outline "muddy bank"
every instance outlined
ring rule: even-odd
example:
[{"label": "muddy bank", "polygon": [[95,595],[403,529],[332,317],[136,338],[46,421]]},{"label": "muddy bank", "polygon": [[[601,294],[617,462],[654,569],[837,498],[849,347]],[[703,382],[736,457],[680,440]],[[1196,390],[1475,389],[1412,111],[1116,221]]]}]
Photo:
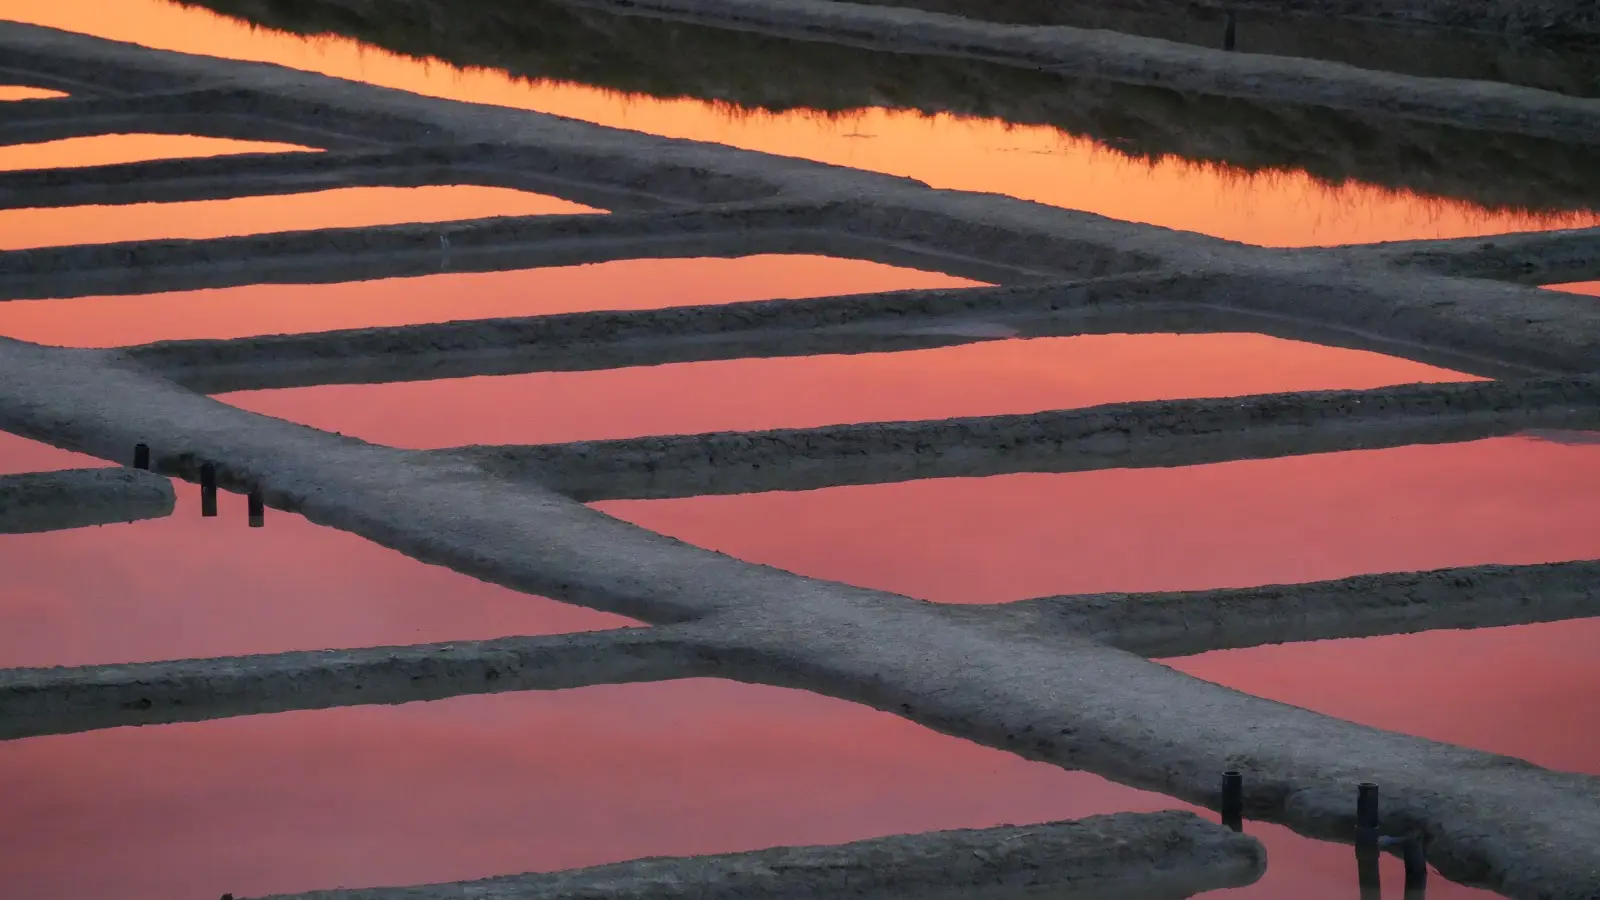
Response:
[{"label": "muddy bank", "polygon": [[[261,24],[303,34],[334,32],[412,56],[441,58],[458,65],[496,68],[527,78],[567,80],[666,98],[689,97],[756,110],[814,109],[835,112],[878,106],[996,118],[1020,124],[1045,125],[1102,142],[1118,153],[1146,160],[1172,156],[1249,171],[1304,170],[1332,185],[1353,180],[1505,208],[1555,212],[1600,208],[1600,175],[1590,163],[1592,150],[1582,145],[1349,114],[1309,105],[1265,104],[1173,90],[1076,79],[975,60],[889,53],[578,9],[547,0],[453,4],[448,15],[435,14],[426,0],[386,4],[381,17],[348,0],[288,4],[263,0],[207,0],[204,6]],[[1590,79],[1600,86],[1600,58],[1583,55],[1597,71]],[[1405,41],[1404,56],[1415,59],[1417,44]],[[774,66],[793,77],[770,79]],[[1085,9],[1090,4],[1055,4],[1057,8]]]},{"label": "muddy bank", "polygon": [[1488,628],[1600,616],[1600,560],[1531,566],[1485,566],[1360,576],[1315,583],[1204,591],[1066,596],[1019,601],[973,613],[1003,618],[1027,634],[1069,633],[1084,636],[1147,657],[1174,657],[1272,644],[1413,633],[1432,630]]},{"label": "muddy bank", "polygon": [[[1051,0],[855,0],[1017,24],[1038,24],[1107,29],[1206,46],[1220,46],[1225,13],[1232,11],[1247,35],[1237,50],[1335,60],[1376,68],[1437,77],[1482,78],[1506,69],[1517,71],[1521,62],[1538,72],[1577,55],[1600,38],[1600,10],[1586,0],[1098,0],[1094,4],[1062,3]],[[1476,64],[1466,56],[1479,54]]]},{"label": "muddy bank", "polygon": [[127,357],[205,393],[314,384],[422,380],[453,372],[461,374],[588,370],[700,360],[840,352],[884,352],[1007,338],[1018,333],[1011,323],[1063,333],[1108,333],[1120,328],[1144,331],[1218,329],[1238,318],[1217,310],[1191,309],[1192,294],[1211,279],[1210,275],[1181,276],[1156,271],[1088,280],[992,288],[907,290],[796,300],[771,300],[649,310],[602,311],[221,340],[170,341],[126,348]]},{"label": "muddy bank", "polygon": [[1360,264],[1379,262],[1422,269],[1436,274],[1454,277],[1481,278],[1531,285],[1555,284],[1600,279],[1600,227],[1536,233],[1498,235],[1448,241],[1405,241],[1330,250],[1333,257]]},{"label": "muddy bank", "polygon": [[163,517],[172,514],[176,494],[167,478],[147,472],[129,469],[105,468],[0,476],[0,534],[30,533],[70,529]]},{"label": "muddy bank", "polygon": [[686,628],[667,627],[395,647],[286,653],[216,659],[41,669],[0,669],[0,740],[103,729],[356,705],[398,704],[471,694],[537,690],[559,690],[596,685],[660,681],[714,674],[713,658]]},{"label": "muddy bank", "polygon": [[[1239,330],[1393,355],[1489,377],[1591,372],[1600,356],[1600,308],[1586,297],[1483,281],[1454,280],[1449,300],[1429,299],[1441,279],[1403,270],[1356,277],[1345,267],[1303,269],[1161,270],[975,291],[919,291],[631,311],[608,311],[217,341],[184,341],[129,348],[131,356],[189,385],[213,390],[438,377],[447,374],[505,374],[516,371],[575,370],[762,355],[907,349],[1009,337],[1104,333],[1114,330],[1204,332]],[[849,256],[981,278],[967,260],[907,252],[903,244],[835,235],[828,241]],[[1027,241],[958,227],[947,233],[924,226],[919,246],[1005,244],[1009,254],[1027,255]],[[1061,242],[1039,242],[1037,253],[1059,265],[1073,261],[1061,248],[1096,264],[1136,261]],[[741,255],[757,233],[743,231],[701,241],[707,255]],[[60,292],[83,275],[43,275],[29,290]],[[238,266],[173,272],[180,278],[238,277]],[[540,249],[566,257],[598,245],[557,242]],[[0,275],[0,296],[19,291],[18,282]],[[251,261],[252,272],[275,264],[269,256]],[[1261,250],[1262,262],[1297,257]],[[653,245],[628,243],[637,254],[655,250]],[[1312,254],[1298,258],[1338,261],[1338,257]],[[900,215],[885,230],[914,220]],[[124,289],[140,281],[123,276]]]},{"label": "muddy bank", "polygon": [[[438,185],[472,185],[500,187],[553,195],[603,210],[652,209],[675,204],[670,194],[613,188],[562,177],[563,161],[486,145],[459,147],[410,147],[392,150],[230,155],[211,158],[166,160],[87,167],[0,172],[0,208],[28,208],[194,201],[295,193],[353,187],[414,187]],[[732,186],[725,200],[763,194],[759,185],[743,192]],[[704,184],[702,194],[717,195],[714,185]],[[701,181],[717,182],[714,176]]]},{"label": "muddy bank", "polygon": [[388,140],[423,141],[437,137],[403,122],[353,118],[332,127],[306,116],[303,108],[284,104],[274,96],[243,89],[200,89],[107,97],[38,99],[8,102],[5,119],[0,119],[0,145],[34,143],[106,134],[139,133],[193,135],[240,140],[265,140],[326,149],[358,149],[375,147]]},{"label": "muddy bank", "polygon": [[[169,239],[0,251],[0,300],[57,299],[96,295],[129,295],[259,284],[318,284],[451,273],[502,271],[648,258],[739,257],[775,253],[825,255],[939,272],[981,281],[1021,283],[1042,281],[1069,273],[1046,264],[1034,267],[1005,259],[1034,248],[1010,248],[987,259],[970,254],[959,223],[917,243],[902,240],[891,226],[887,234],[851,233],[863,210],[849,204],[769,202],[698,207],[646,213],[515,216],[248,235],[197,240]],[[1155,260],[1134,250],[1117,250],[1058,240],[1063,265],[1080,264],[1096,272],[1127,272],[1149,267]],[[919,225],[902,216],[901,228]]]},{"label": "muddy bank", "polygon": [[718,856],[646,859],[595,868],[414,887],[340,890],[278,896],[270,900],[455,900],[492,896],[498,900],[589,900],[600,896],[620,900],[798,900],[821,897],[855,900],[898,900],[909,897],[949,900],[1016,900],[1043,895],[1088,900],[1122,897],[1137,900],[1178,900],[1196,893],[1254,883],[1266,869],[1265,851],[1257,841],[1189,813],[1173,811],[1148,814],[1123,813],[1063,822],[887,837],[835,846],[787,847]]},{"label": "muddy bank", "polygon": [[1531,428],[1600,428],[1600,378],[1415,386],[1359,391],[1315,392],[1204,400],[1156,401],[1022,415],[643,438],[538,446],[479,446],[446,451],[500,477],[529,479],[584,502],[802,490],[947,477],[979,477],[1022,472],[1070,472],[1128,468],[1167,467],[1422,444],[1453,443],[1512,434]]}]

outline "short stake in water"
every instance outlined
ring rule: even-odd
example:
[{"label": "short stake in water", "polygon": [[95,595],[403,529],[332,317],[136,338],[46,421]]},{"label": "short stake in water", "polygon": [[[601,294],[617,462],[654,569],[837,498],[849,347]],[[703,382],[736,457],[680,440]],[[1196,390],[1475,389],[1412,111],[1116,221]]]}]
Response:
[{"label": "short stake in water", "polygon": [[1407,900],[1420,900],[1427,884],[1428,872],[1424,842],[1422,836],[1414,835],[1405,841],[1403,848],[1403,856],[1405,871],[1404,886]]},{"label": "short stake in water", "polygon": [[1242,774],[1236,771],[1223,772],[1220,811],[1222,824],[1236,832],[1242,832]]},{"label": "short stake in water", "polygon": [[1356,846],[1376,846],[1378,840],[1379,818],[1379,796],[1378,785],[1371,783],[1361,783],[1358,787],[1356,834]]},{"label": "short stake in water", "polygon": [[1376,784],[1363,783],[1358,786],[1355,847],[1358,870],[1358,883],[1361,900],[1381,900],[1381,883],[1378,842],[1379,813],[1378,804],[1378,788]]},{"label": "short stake in water", "polygon": [[248,518],[250,527],[264,527],[264,498],[260,487],[250,491],[248,495]]},{"label": "short stake in water", "polygon": [[1379,851],[1376,845],[1357,845],[1356,852],[1359,893],[1361,900],[1381,900],[1381,881],[1379,857]]},{"label": "short stake in water", "polygon": [[134,449],[134,460],[133,465],[135,469],[149,470],[151,465],[150,453],[150,449],[148,445],[144,443],[137,443]]},{"label": "short stake in water", "polygon": [[201,516],[206,517],[217,517],[217,498],[216,469],[213,463],[207,462],[202,464],[200,471],[201,499]]}]

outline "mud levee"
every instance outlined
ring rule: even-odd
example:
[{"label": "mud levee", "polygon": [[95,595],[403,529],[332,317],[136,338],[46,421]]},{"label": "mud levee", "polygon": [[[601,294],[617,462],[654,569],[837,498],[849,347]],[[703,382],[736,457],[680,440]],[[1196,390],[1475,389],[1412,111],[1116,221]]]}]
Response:
[{"label": "mud levee", "polygon": [[595,868],[415,887],[342,890],[276,897],[270,900],[461,900],[491,896],[499,900],[716,900],[837,898],[841,900],[900,900],[909,896],[937,900],[1020,900],[1045,896],[1076,900],[1180,900],[1196,893],[1254,883],[1266,869],[1265,852],[1257,841],[1186,812],[1120,814],[1036,825],[894,836],[836,846],[786,847],[723,856],[646,859]]},{"label": "mud levee", "polygon": [[59,471],[0,476],[0,534],[18,534],[70,529],[162,517],[172,514],[176,496],[168,479],[148,472],[109,468]]},{"label": "mud levee", "polygon": [[[500,271],[649,258],[734,257],[775,253],[828,255],[938,271],[979,280],[1013,282],[1041,281],[1061,273],[1020,267],[959,252],[959,240],[949,240],[952,251],[866,235],[858,237],[840,233],[849,209],[772,202],[647,213],[546,215],[275,233],[202,240],[177,239],[50,247],[0,252],[0,300],[56,299],[95,295],[128,295],[270,283],[309,284],[454,273]],[[1149,257],[1083,248],[1093,268],[1128,272],[1154,262]]]},{"label": "mud levee", "polygon": [[355,705],[401,704],[470,694],[567,689],[596,685],[660,681],[714,674],[715,668],[692,631],[681,626],[574,634],[330,651],[299,652],[213,659],[64,668],[0,670],[0,740],[128,726],[138,726]]},{"label": "mud levee", "polygon": [[[841,255],[1002,281],[1037,280],[1030,290],[961,296],[933,291],[510,319],[146,347],[133,352],[190,383],[294,383],[322,370],[334,380],[415,376],[417,353],[436,348],[461,365],[480,352],[491,372],[511,354],[525,367],[584,368],[584,354],[595,350],[605,366],[724,356],[734,347],[819,347],[835,336],[809,329],[886,327],[891,335],[973,340],[1024,334],[1085,333],[1122,322],[1187,330],[1238,329],[1382,352],[1484,375],[1584,373],[1600,369],[1600,307],[1586,297],[1478,280],[1445,280],[1428,274],[1384,267],[1357,275],[1332,254],[1292,255],[1260,250],[1241,257],[1257,264],[1241,271],[1227,258],[1075,281],[1062,280],[1072,267],[1100,269],[1155,261],[1126,251],[1120,257],[1080,243],[890,210],[851,226],[862,238],[816,231],[807,243],[792,232],[728,231],[692,239],[710,255],[838,249]],[[0,253],[0,297],[69,296],[101,288],[122,292],[243,282],[240,267],[227,263],[187,269],[159,256],[170,248],[164,243]],[[571,262],[610,257],[672,255],[685,249],[644,235],[620,240],[513,241],[512,259]],[[281,261],[267,252],[246,264],[256,277],[337,279],[337,258],[313,251]],[[278,236],[174,246],[176,258],[206,259],[214,246],[234,255],[240,246],[271,246]],[[109,265],[130,247],[150,248],[160,265],[128,276]],[[424,265],[442,251],[372,257],[386,270]],[[75,260],[104,258],[99,268],[62,272],[41,260]],[[974,254],[999,246],[1000,265],[942,252],[965,245]],[[1061,271],[1033,273],[1019,267],[1030,252]],[[1447,282],[1451,290],[1446,300],[1430,296]],[[554,349],[534,343],[536,338],[561,341]],[[314,232],[293,238],[315,247]],[[1282,265],[1300,258],[1310,266]]]},{"label": "mud levee", "polygon": [[1083,595],[1027,600],[974,611],[1011,619],[1019,630],[1032,634],[1080,634],[1145,657],[1172,657],[1273,644],[1410,633],[1433,630],[1497,627],[1600,616],[1600,560],[1535,566],[1487,566],[1361,576],[1316,583],[1219,590],[1134,594]]},{"label": "mud levee", "polygon": [[[468,147],[409,147],[396,150],[271,154],[242,154],[211,158],[168,160],[78,168],[66,171],[53,169],[0,172],[0,208],[38,208],[88,204],[103,205],[224,199],[365,186],[486,185],[550,194],[605,210],[651,209],[674,205],[671,176],[652,184],[653,191],[623,189],[563,178],[563,161],[535,152],[511,152],[487,144]],[[758,185],[741,185],[697,173],[685,173],[685,177],[696,180],[696,195],[728,200],[751,199],[771,193]]]},{"label": "mud levee", "polygon": [[1209,321],[1219,328],[1242,317],[1185,303],[1211,275],[1182,276],[1156,271],[1081,281],[992,288],[910,290],[798,300],[776,300],[632,311],[604,311],[210,341],[204,340],[163,342],[125,349],[127,356],[185,385],[208,392],[340,382],[422,380],[447,371],[470,374],[614,368],[696,360],[838,352],[866,352],[939,346],[1015,336],[1014,322],[1059,332],[1104,332],[1116,329],[1167,330]]},{"label": "mud levee", "polygon": [[352,117],[339,123],[323,123],[300,106],[286,106],[279,98],[246,89],[200,88],[189,90],[127,96],[21,100],[7,103],[6,117],[0,121],[0,145],[32,143],[112,133],[189,134],[240,140],[276,141],[326,149],[357,149],[374,147],[385,141],[425,141],[438,139],[441,135],[406,123],[374,117]]},{"label": "mud levee", "polygon": [[645,438],[538,446],[479,446],[447,451],[502,477],[531,479],[583,502],[801,490],[949,477],[978,477],[1021,472],[1073,472],[1115,468],[1175,467],[1239,460],[1474,440],[1538,428],[1600,427],[1600,380],[1589,378],[1530,382],[1497,382],[1126,404],[1024,415]]},{"label": "mud levee", "polygon": [[1600,279],[1600,227],[1551,232],[1501,235],[1456,240],[1392,242],[1360,247],[1340,248],[1330,252],[1333,256],[1355,262],[1380,260],[1398,266],[1418,268],[1445,276],[1483,278],[1524,284],[1539,285]]},{"label": "mud levee", "polygon": [[[1459,57],[1473,50],[1515,70],[1516,62],[1492,54],[1515,48],[1527,54],[1573,42],[1585,45],[1600,38],[1600,12],[1587,0],[1198,0],[1106,0],[1091,5],[1030,0],[856,0],[1018,24],[1040,24],[1109,29],[1207,46],[1219,45],[1226,12],[1234,12],[1251,37],[1241,50],[1259,42],[1269,45],[1252,51],[1332,59],[1438,77],[1477,77],[1495,72],[1486,58],[1477,61],[1479,76],[1435,70],[1412,71],[1428,64],[1472,65]],[[1284,54],[1279,47],[1312,44],[1317,33],[1326,35],[1327,47],[1306,47],[1309,52]],[[1405,60],[1402,39],[1410,39],[1417,59]],[[1526,45],[1540,37],[1549,42],[1544,48]],[[1442,43],[1442,50],[1420,45]],[[1514,42],[1503,39],[1510,34],[1522,40]],[[1360,48],[1371,48],[1364,61]]]},{"label": "mud levee", "polygon": [[[878,106],[996,118],[1020,124],[1052,126],[1136,158],[1156,159],[1170,155],[1252,171],[1297,169],[1337,186],[1351,179],[1496,207],[1555,212],[1600,209],[1600,180],[1588,146],[1400,120],[1359,116],[1303,104],[1267,104],[1179,91],[1072,78],[976,60],[897,54],[578,9],[549,1],[452,3],[448,16],[431,14],[432,0],[386,5],[382,18],[347,0],[289,4],[262,0],[208,0],[204,6],[264,25],[304,34],[339,33],[410,55],[498,69],[529,78],[567,80],[666,98],[691,97],[758,110],[812,109],[842,111]],[[1417,59],[1417,41],[1398,41],[1406,59]],[[1600,54],[1579,56],[1600,72]],[[1098,5],[1074,3],[1051,8],[1085,10]],[[1486,56],[1475,49],[1462,55],[1480,64]],[[783,80],[767,77],[775,67],[792,74]],[[652,52],[664,44],[676,48],[670,55]],[[1354,43],[1366,53],[1371,44],[1364,38]]]}]

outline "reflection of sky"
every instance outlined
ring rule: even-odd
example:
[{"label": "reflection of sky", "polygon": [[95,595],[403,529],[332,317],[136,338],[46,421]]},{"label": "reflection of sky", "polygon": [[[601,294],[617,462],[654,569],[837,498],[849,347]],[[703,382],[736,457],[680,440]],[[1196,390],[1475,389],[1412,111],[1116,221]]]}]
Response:
[{"label": "reflection of sky", "polygon": [[555,198],[500,188],[465,186],[406,188],[367,187],[219,201],[135,204],[114,206],[0,210],[0,250],[155,239],[202,239],[242,234],[476,219],[494,216],[518,216],[593,212],[588,208]]},{"label": "reflection of sky", "polygon": [[8,101],[38,99],[53,99],[66,96],[63,92],[46,89],[13,85],[0,84],[0,101]]},{"label": "reflection of sky", "polygon": [[9,0],[0,16],[171,50],[274,63],[439,97],[529,109],[650,133],[706,141],[913,177],[937,187],[1000,193],[1119,218],[1211,234],[1243,242],[1287,246],[1462,236],[1594,223],[1594,216],[1548,221],[1354,183],[1327,186],[1297,172],[1248,174],[1169,158],[1155,163],[1129,160],[1091,141],[1072,138],[1050,128],[878,109],[831,117],[807,110],[769,115],[693,99],[659,100],[576,84],[518,81],[492,70],[459,71],[439,62],[405,58],[341,38],[302,39],[155,0]]},{"label": "reflection of sky", "polygon": [[442,321],[555,314],[591,310],[647,309],[782,298],[795,299],[902,289],[964,287],[976,282],[866,261],[799,255],[765,255],[735,259],[644,259],[562,267],[482,273],[448,274],[319,285],[258,285],[165,293],[0,303],[0,334],[41,343],[74,346],[112,346],[178,339],[221,338],[430,323]]},{"label": "reflection of sky", "polygon": [[[863,707],[795,691],[704,681],[467,698],[395,708],[361,708],[94,733],[0,744],[0,779],[9,791],[0,815],[0,880],[29,900],[75,900],[88,895],[150,900],[433,881],[582,866],[645,856],[727,852],[786,844],[833,843],[886,834],[1055,820],[1112,811],[1168,809],[1182,804],[949,738]],[[1270,846],[1272,874],[1244,896],[1268,900],[1288,889],[1311,900],[1344,900],[1354,874],[1348,848],[1299,841],[1274,828],[1258,827]],[[1471,894],[1440,889],[1438,897],[1453,898]]]},{"label": "reflection of sky", "polygon": [[1600,281],[1591,281],[1546,286],[1553,289],[1566,291],[1574,293],[1595,295],[1600,297]]},{"label": "reflection of sky", "polygon": [[[514,592],[419,562],[346,533],[308,523],[298,515],[270,510],[266,529],[248,529],[244,497],[221,492],[218,519],[198,516],[198,488],[178,481],[178,506],[172,517],[93,528],[0,538],[0,569],[7,573],[0,595],[0,667],[92,664],[428,642],[596,629],[628,624],[625,619]],[[96,461],[0,433],[0,471],[37,470],[101,464]]]},{"label": "reflection of sky", "polygon": [[927,350],[854,355],[732,360],[589,372],[554,372],[380,385],[338,385],[225,394],[221,399],[243,408],[388,445],[423,448],[482,443],[543,443],[677,433],[809,427],[832,424],[1006,414],[1170,398],[1231,396],[1282,391],[1370,388],[1403,383],[1463,380],[1469,376],[1379,354],[1331,348],[1249,334],[1145,334],[996,341]]}]

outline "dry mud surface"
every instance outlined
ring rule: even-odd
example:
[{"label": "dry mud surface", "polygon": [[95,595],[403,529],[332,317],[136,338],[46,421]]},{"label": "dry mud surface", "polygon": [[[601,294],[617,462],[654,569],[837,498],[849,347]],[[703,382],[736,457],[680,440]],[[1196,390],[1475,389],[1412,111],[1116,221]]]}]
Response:
[{"label": "dry mud surface", "polygon": [[[483,690],[503,677],[524,690],[699,674],[806,689],[873,706],[949,734],[1211,806],[1222,770],[1245,771],[1245,813],[1327,840],[1352,839],[1354,782],[1383,784],[1387,829],[1425,833],[1430,859],[1446,876],[1530,900],[1600,895],[1600,781],[1486,753],[1363,727],[1195,680],[1133,653],[1174,640],[1171,623],[1192,615],[1227,624],[1229,604],[1304,602],[1305,616],[1282,624],[1281,636],[1497,624],[1547,613],[1592,614],[1588,569],[1575,566],[1384,576],[1388,599],[1347,609],[1326,599],[1364,587],[1308,585],[1252,595],[1167,598],[1156,616],[1107,622],[1107,598],[1059,599],[1014,608],[952,609],[745,563],[610,519],[542,482],[534,466],[509,478],[492,455],[411,452],[367,443],[231,408],[192,390],[231,379],[361,379],[395,356],[414,377],[437,355],[461,369],[535,365],[551,343],[609,348],[615,360],[803,346],[818,325],[850,340],[970,340],[1007,324],[1072,332],[1112,320],[1146,328],[1186,313],[1196,329],[1251,319],[1418,359],[1454,359],[1461,369],[1514,382],[1369,394],[1380,414],[1356,413],[1357,396],[1294,395],[1240,404],[1242,416],[1202,402],[1133,410],[1133,426],[1075,433],[1065,413],[1060,452],[1092,455],[1103,434],[1216,431],[1210,450],[1240,458],[1327,439],[1318,417],[1392,441],[1398,428],[1458,435],[1516,427],[1575,427],[1594,415],[1600,358],[1600,309],[1589,299],[1516,284],[1527,271],[1600,265],[1595,232],[1413,246],[1296,252],[1266,250],[992,196],[932,190],[917,182],[714,146],[649,137],[531,113],[452,103],[265,66],[168,54],[25,26],[0,25],[0,48],[34,60],[43,82],[69,71],[115,92],[96,70],[139,71],[164,91],[138,106],[151,126],[300,137],[351,152],[414,144],[493,145],[561,164],[561,179],[686,207],[617,215],[355,229],[209,241],[168,241],[0,254],[0,298],[78,295],[122,283],[132,292],[192,285],[349,278],[385,266],[510,268],[593,254],[672,255],[722,246],[751,253],[744,226],[763,223],[768,241],[831,240],[868,259],[922,258],[946,271],[984,268],[1012,307],[1001,314],[949,291],[701,308],[86,351],[0,340],[0,428],[69,449],[122,461],[137,441],[152,445],[157,472],[191,479],[210,460],[225,490],[261,489],[269,504],[485,580],[670,628],[521,644],[326,654],[0,673],[0,711],[24,730],[46,709],[71,710],[60,731],[120,719],[162,721],[355,702],[395,702]],[[869,22],[829,4],[704,0],[695,9],[758,12],[792,24],[813,15],[869,29],[909,22],[898,41],[984,41],[1007,52],[1068,53],[1076,42],[876,11]],[[1419,99],[1423,115],[1501,115],[1503,124],[1577,129],[1592,141],[1591,105],[1512,92],[1450,89]],[[1087,58],[1126,67],[1192,63],[1191,76],[1319,98],[1349,73],[1312,68],[1287,81],[1251,62],[1225,71],[1213,60],[1102,44]],[[15,134],[89,133],[116,119],[116,104],[23,100]],[[1274,637],[1250,616],[1185,639],[1188,652]],[[1014,422],[924,426],[946,443],[961,428],[990,429],[998,448]],[[1405,97],[1411,85],[1389,79],[1363,99]],[[405,690],[410,671],[437,674]],[[873,441],[871,430],[828,438]]]}]

